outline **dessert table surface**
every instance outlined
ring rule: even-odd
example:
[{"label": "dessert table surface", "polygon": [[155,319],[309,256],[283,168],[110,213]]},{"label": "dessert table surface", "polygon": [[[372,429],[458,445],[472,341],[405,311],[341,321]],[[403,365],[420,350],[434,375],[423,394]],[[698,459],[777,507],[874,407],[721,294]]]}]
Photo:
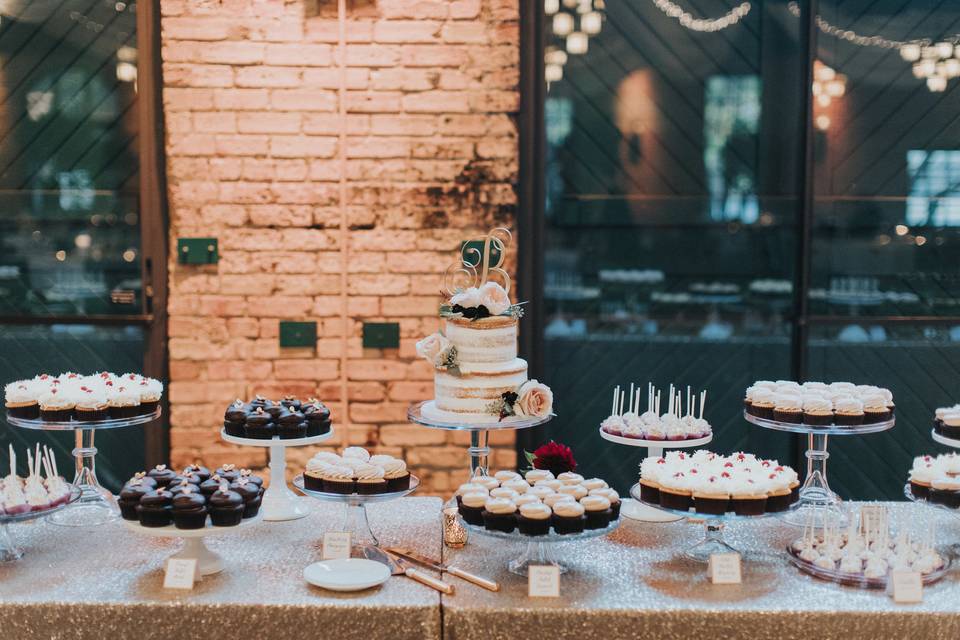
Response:
[{"label": "dessert table surface", "polygon": [[[787,563],[783,549],[802,532],[773,518],[729,523],[725,539],[744,553],[742,585],[710,585],[703,565],[683,558],[682,550],[703,538],[703,526],[685,522],[660,524],[626,521],[607,537],[557,545],[557,556],[573,570],[562,576],[560,599],[528,599],[526,579],[508,572],[506,562],[520,553],[522,544],[472,534],[468,546],[460,550],[442,549],[438,498],[407,498],[369,507],[371,525],[385,544],[403,545],[499,581],[503,589],[495,594],[449,575],[444,578],[457,587],[454,596],[444,596],[407,578],[394,577],[381,587],[357,593],[338,594],[309,586],[302,578],[302,568],[319,559],[322,533],[339,529],[342,513],[336,504],[311,503],[315,511],[305,519],[287,522],[259,522],[234,535],[208,539],[208,545],[227,560],[223,573],[205,577],[191,592],[162,589],[163,561],[180,546],[179,540],[136,536],[118,522],[91,529],[59,528],[42,522],[14,527],[26,554],[21,561],[0,565],[0,627],[12,638],[168,638],[213,632],[230,639],[327,637],[348,640],[439,638],[462,640],[633,638],[681,639],[726,638],[773,639],[960,638],[960,567],[956,567],[939,583],[925,588],[922,604],[897,605],[885,593],[845,587],[806,576]],[[889,503],[893,526],[906,519],[916,526],[935,528],[940,546],[960,542],[960,516],[908,503]]]}]

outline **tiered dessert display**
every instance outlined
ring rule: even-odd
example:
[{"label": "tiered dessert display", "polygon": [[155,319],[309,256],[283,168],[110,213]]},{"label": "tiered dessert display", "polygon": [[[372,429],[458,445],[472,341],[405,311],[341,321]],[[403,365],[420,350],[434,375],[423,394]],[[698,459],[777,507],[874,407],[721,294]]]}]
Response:
[{"label": "tiered dessert display", "polygon": [[73,482],[81,491],[81,498],[66,508],[50,516],[49,523],[65,526],[90,526],[103,524],[117,515],[116,498],[99,483],[95,471],[95,455],[94,436],[97,431],[146,424],[159,418],[163,384],[156,380],[132,373],[120,376],[106,372],[86,376],[68,372],[56,376],[41,374],[30,380],[21,380],[5,385],[6,420],[10,425],[27,429],[61,431],[74,431],[76,474]]},{"label": "tiered dessert display", "polygon": [[80,498],[80,490],[66,482],[58,473],[55,458],[52,451],[44,446],[42,452],[38,444],[35,455],[27,450],[28,474],[24,479],[16,474],[17,458],[13,446],[8,445],[10,473],[0,480],[0,562],[8,562],[20,559],[23,553],[16,544],[9,530],[8,525],[48,516],[60,510]]},{"label": "tiered dessert display", "polygon": [[949,555],[937,550],[934,544],[934,530],[928,527],[916,539],[903,531],[896,536],[891,532],[886,510],[881,508],[870,518],[861,510],[858,527],[856,520],[852,520],[846,531],[828,524],[819,528],[810,513],[802,537],[786,547],[790,562],[804,572],[818,578],[856,587],[878,589],[886,589],[891,571],[911,571],[921,573],[923,584],[932,584],[946,575],[950,567]]},{"label": "tiered dessert display", "polygon": [[390,501],[413,493],[420,484],[419,479],[408,472],[405,461],[386,455],[372,455],[362,447],[347,447],[340,455],[330,452],[319,452],[307,463],[305,471],[293,479],[294,486],[306,495],[319,500],[342,503],[344,507],[343,522],[340,531],[351,532],[352,556],[375,560],[394,567],[395,563],[391,556],[380,549],[380,543],[370,526],[366,508],[368,504]]},{"label": "tiered dessert display", "polygon": [[954,405],[950,407],[937,408],[935,411],[934,426],[931,434],[933,440],[943,445],[955,448],[960,448],[960,405]]},{"label": "tiered dessert display", "polygon": [[[685,412],[681,392],[672,385],[669,389],[667,411],[661,415],[661,392],[648,382],[646,411],[640,413],[640,388],[631,383],[629,394],[621,390],[619,385],[614,389],[610,416],[603,421],[600,427],[600,436],[609,441],[627,446],[646,447],[648,457],[660,458],[665,448],[690,448],[704,446],[713,440],[712,427],[703,417],[706,397],[706,390],[691,396],[691,388],[687,386]],[[682,519],[680,517],[632,500],[623,504],[622,513],[627,518],[649,522],[667,522]],[[699,415],[696,407],[699,399]]]},{"label": "tiered dessert display", "polygon": [[796,526],[803,526],[811,516],[820,521],[827,520],[839,526],[845,526],[847,517],[840,505],[842,500],[829,487],[826,468],[828,439],[830,435],[858,435],[882,432],[891,429],[895,425],[893,396],[889,390],[871,385],[855,385],[849,382],[807,382],[781,381],[757,381],[747,389],[744,404],[744,417],[748,422],[767,429],[804,434],[808,436],[807,473],[798,504],[782,519]]},{"label": "tiered dessert display", "polygon": [[[548,386],[527,378],[527,361],[517,357],[517,336],[518,320],[522,315],[522,305],[510,302],[510,277],[502,267],[511,235],[507,229],[498,228],[484,236],[465,241],[458,255],[458,261],[448,270],[443,287],[450,300],[439,309],[444,325],[443,331],[427,337],[417,344],[417,353],[435,367],[435,399],[412,405],[408,412],[408,420],[430,428],[469,431],[471,435],[470,453],[472,475],[486,475],[489,455],[488,436],[491,430],[530,428],[547,422],[552,416],[553,395]],[[491,276],[500,277],[504,285],[487,279]]]},{"label": "tiered dessert display", "polygon": [[224,566],[221,558],[207,548],[203,541],[205,537],[230,533],[257,520],[263,499],[262,480],[248,470],[240,470],[230,463],[212,471],[195,463],[178,474],[164,465],[159,465],[147,472],[139,472],[125,484],[120,494],[119,504],[124,524],[133,532],[146,536],[181,538],[185,540],[184,547],[171,558],[196,558],[198,571],[202,576],[221,572]]},{"label": "tiered dessert display", "polygon": [[740,518],[756,518],[785,513],[798,498],[799,480],[794,470],[773,460],[762,460],[752,454],[740,452],[726,457],[702,449],[689,455],[682,451],[669,451],[662,457],[649,457],[642,462],[639,482],[630,489],[631,496],[643,503],[683,517],[694,517],[704,520],[706,531],[704,540],[684,552],[686,556],[695,560],[706,562],[712,554],[737,551],[723,540],[723,525],[725,521]]},{"label": "tiered dessert display", "polygon": [[935,457],[927,455],[915,458],[904,491],[907,498],[930,506],[948,510],[960,516],[960,454],[949,453],[939,455]]},{"label": "tiered dessert display", "polygon": [[456,497],[459,512],[467,529],[480,535],[527,543],[523,554],[508,563],[508,570],[519,575],[527,575],[529,565],[553,564],[563,572],[568,569],[553,557],[546,544],[573,541],[602,536],[618,528],[621,508],[619,495],[600,478],[585,479],[579,474],[566,472],[555,475],[546,469],[531,469],[524,476],[512,471],[500,471],[492,476],[476,476],[458,489]]},{"label": "tiered dessert display", "polygon": [[268,447],[270,452],[270,484],[263,498],[262,517],[268,521],[284,521],[302,518],[310,512],[301,498],[288,488],[286,481],[286,448],[313,445],[330,439],[333,435],[329,409],[319,400],[312,398],[303,402],[290,395],[275,403],[258,395],[247,404],[239,399],[226,408],[221,438],[226,442],[243,446]]}]

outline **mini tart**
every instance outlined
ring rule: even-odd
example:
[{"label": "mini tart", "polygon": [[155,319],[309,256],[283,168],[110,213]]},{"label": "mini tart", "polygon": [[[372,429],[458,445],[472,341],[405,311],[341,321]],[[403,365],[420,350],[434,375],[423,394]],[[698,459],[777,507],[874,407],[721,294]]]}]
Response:
[{"label": "mini tart", "polygon": [[739,494],[731,494],[731,506],[733,510],[737,515],[746,516],[753,516],[762,515],[765,511],[767,499],[767,495]]},{"label": "mini tart", "polygon": [[659,505],[665,508],[683,511],[687,511],[690,507],[692,503],[692,492],[688,490],[670,488],[661,486],[659,492]]},{"label": "mini tart", "polygon": [[473,525],[480,526],[484,525],[483,514],[484,506],[488,497],[487,491],[472,491],[464,494],[460,497],[460,504],[458,508],[459,513],[466,523]]},{"label": "mini tart", "polygon": [[826,409],[816,409],[818,410],[803,411],[803,423],[816,426],[822,426],[831,425],[833,422],[833,411]]},{"label": "mini tart", "polygon": [[774,403],[771,401],[758,401],[751,403],[752,415],[765,419],[773,419],[774,415]]},{"label": "mini tart", "polygon": [[787,488],[776,490],[768,493],[764,508],[766,513],[778,513],[788,510],[791,504],[791,490]]},{"label": "mini tart", "polygon": [[892,417],[892,413],[890,409],[886,407],[864,407],[863,414],[863,424],[872,424],[887,421]]},{"label": "mini tart", "polygon": [[773,413],[773,419],[779,422],[795,424],[799,424],[803,422],[803,411],[799,408],[789,407],[791,408],[774,408]]},{"label": "mini tart", "polygon": [[847,412],[837,410],[834,414],[834,423],[838,425],[849,426],[856,426],[864,423],[865,415],[863,411]]},{"label": "mini tart", "polygon": [[711,515],[724,515],[730,508],[730,496],[725,493],[720,493],[694,492],[692,497],[695,510],[699,513]]}]

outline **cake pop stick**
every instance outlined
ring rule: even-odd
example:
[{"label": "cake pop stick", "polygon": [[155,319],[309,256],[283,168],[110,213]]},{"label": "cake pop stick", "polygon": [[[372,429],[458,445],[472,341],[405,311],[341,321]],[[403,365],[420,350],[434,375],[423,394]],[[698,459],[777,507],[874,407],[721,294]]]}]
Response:
[{"label": "cake pop stick", "polygon": [[691,387],[687,384],[686,391],[686,414],[684,415],[690,416],[692,415],[691,410]]},{"label": "cake pop stick", "polygon": [[613,397],[611,409],[611,416],[616,415],[616,409],[617,399],[619,392],[619,385],[613,389]]},{"label": "cake pop stick", "polygon": [[632,413],[634,412],[634,383],[631,382],[630,386],[629,405],[629,412]]},{"label": "cake pop stick", "polygon": [[[618,415],[623,416],[624,401],[625,396],[622,392],[619,399],[619,411]],[[619,391],[619,386],[618,389]]]},{"label": "cake pop stick", "polygon": [[635,410],[639,415],[640,411],[640,388],[638,387],[635,392]]},{"label": "cake pop stick", "polygon": [[699,415],[699,419],[703,419],[703,414],[705,406],[705,403],[707,392],[706,390],[703,390],[701,394],[700,405]]},{"label": "cake pop stick", "polygon": [[655,409],[654,409],[657,416],[661,415],[660,414],[661,399],[659,390],[658,389],[656,393],[655,404]]},{"label": "cake pop stick", "polygon": [[9,444],[8,447],[10,467],[10,475],[12,478],[16,478],[16,454],[12,444]]}]

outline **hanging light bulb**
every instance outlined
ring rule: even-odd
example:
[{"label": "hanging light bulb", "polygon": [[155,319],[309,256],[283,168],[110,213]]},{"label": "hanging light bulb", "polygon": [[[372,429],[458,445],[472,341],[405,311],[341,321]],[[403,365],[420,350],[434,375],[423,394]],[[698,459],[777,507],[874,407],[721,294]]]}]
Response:
[{"label": "hanging light bulb", "polygon": [[929,76],[926,81],[928,89],[932,92],[941,92],[945,90],[947,86],[947,79],[942,76]]},{"label": "hanging light bulb", "polygon": [[582,15],[592,11],[593,9],[591,0],[581,0],[577,6],[577,13]]},{"label": "hanging light bulb", "polygon": [[573,32],[568,35],[566,41],[566,48],[568,53],[572,55],[578,55],[585,54],[588,50],[588,36],[582,32]]},{"label": "hanging light bulb", "polygon": [[824,107],[828,107],[831,103],[831,97],[825,93],[821,93],[817,97],[817,101],[820,106]]},{"label": "hanging light bulb", "polygon": [[921,58],[926,59],[934,58],[934,59],[939,57],[939,54],[935,46],[921,46]]},{"label": "hanging light bulb", "polygon": [[815,125],[819,130],[824,131],[828,129],[831,123],[829,116],[822,114],[815,117]]},{"label": "hanging light bulb", "polygon": [[582,15],[580,21],[581,30],[588,35],[594,35],[600,33],[602,26],[602,14],[596,11],[592,11]]},{"label": "hanging light bulb", "polygon": [[567,8],[572,9],[576,7],[579,1],[580,0],[562,0],[562,2],[563,6]]},{"label": "hanging light bulb", "polygon": [[561,66],[565,65],[568,59],[566,51],[555,47],[549,47],[545,52],[545,62],[548,64],[552,64]]},{"label": "hanging light bulb", "polygon": [[544,0],[544,13],[547,15],[554,15],[559,11],[560,7],[560,0]]},{"label": "hanging light bulb", "polygon": [[845,78],[841,75],[836,78],[825,85],[826,94],[832,98],[837,98],[843,96],[845,92]]},{"label": "hanging light bulb", "polygon": [[936,64],[934,60],[929,58],[925,58],[913,65],[913,72],[915,76],[919,78],[932,76],[936,70]]},{"label": "hanging light bulb", "polygon": [[822,63],[816,65],[814,73],[815,79],[825,82],[833,80],[836,74],[834,69]]},{"label": "hanging light bulb", "polygon": [[573,16],[567,13],[561,12],[553,15],[552,27],[554,34],[560,37],[565,37],[573,31],[574,27],[574,20]]},{"label": "hanging light bulb", "polygon": [[546,82],[556,82],[562,80],[563,76],[563,67],[555,64],[547,64],[544,68],[544,75]]},{"label": "hanging light bulb", "polygon": [[953,58],[948,58],[942,62],[945,73],[944,73],[948,78],[960,76],[960,60]]},{"label": "hanging light bulb", "polygon": [[935,48],[940,58],[946,58],[952,56],[954,52],[954,45],[949,42],[940,42],[935,45]]},{"label": "hanging light bulb", "polygon": [[909,62],[913,62],[919,60],[921,56],[921,49],[919,44],[915,43],[904,43],[899,50],[902,59]]}]

